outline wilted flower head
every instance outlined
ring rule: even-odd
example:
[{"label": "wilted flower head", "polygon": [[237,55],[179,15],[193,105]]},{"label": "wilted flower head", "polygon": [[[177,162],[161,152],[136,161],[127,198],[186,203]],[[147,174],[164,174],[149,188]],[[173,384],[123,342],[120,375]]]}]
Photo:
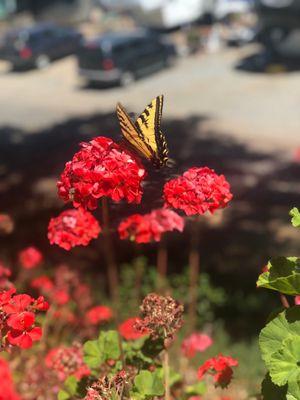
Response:
[{"label": "wilted flower head", "polygon": [[148,330],[144,329],[143,330],[137,329],[136,325],[138,325],[141,323],[141,319],[137,317],[133,317],[126,320],[122,323],[119,325],[118,330],[120,334],[124,339],[129,340],[136,340],[144,336],[148,335]]},{"label": "wilted flower head", "polygon": [[154,241],[160,241],[163,233],[175,230],[182,232],[184,225],[184,219],[172,210],[166,209],[158,209],[152,211],[148,214],[143,215],[137,214],[132,215],[121,222],[118,228],[119,234],[121,239],[128,239],[136,241],[138,243],[148,243]]},{"label": "wilted flower head", "polygon": [[19,262],[24,269],[31,269],[35,268],[39,266],[43,260],[43,256],[41,252],[35,247],[34,246],[30,246],[20,251],[19,256]]},{"label": "wilted flower head", "polygon": [[87,389],[87,393],[84,400],[109,400],[114,399],[119,400],[123,399],[122,394],[125,386],[127,382],[127,373],[123,370],[111,377],[105,376],[101,377],[98,381],[94,383]]},{"label": "wilted flower head", "polygon": [[143,332],[147,331],[153,339],[161,338],[173,340],[174,334],[181,328],[183,322],[182,316],[184,310],[183,305],[169,296],[163,296],[153,293],[151,293],[145,297],[140,308],[142,315],[142,319],[136,323],[136,328]]},{"label": "wilted flower head", "polygon": [[200,333],[193,333],[182,342],[181,349],[184,355],[188,358],[193,358],[196,354],[198,352],[202,352],[204,351],[213,344],[211,337],[206,334]]},{"label": "wilted flower head", "polygon": [[66,163],[65,168],[57,185],[59,195],[65,202],[72,201],[75,207],[82,206],[91,210],[97,208],[98,201],[101,197],[106,196],[117,202],[123,199],[130,203],[140,203],[142,194],[141,183],[146,174],[145,170],[138,160],[129,152],[117,144],[107,137],[97,137],[90,142],[81,144],[81,150],[74,155],[72,161]]},{"label": "wilted flower head", "polygon": [[91,213],[81,208],[77,209],[71,209],[63,212],[55,218],[51,218],[48,228],[48,238],[51,244],[56,244],[66,250],[69,250],[73,247],[80,245],[87,246],[92,239],[96,239],[101,231],[100,225]]},{"label": "wilted flower head", "polygon": [[198,378],[201,380],[204,374],[208,372],[213,375],[214,383],[215,381],[216,386],[220,386],[223,388],[228,386],[231,381],[233,375],[233,371],[231,367],[238,365],[238,361],[230,357],[220,354],[216,357],[207,360],[203,365],[199,367],[198,372]]},{"label": "wilted flower head", "polygon": [[206,167],[200,168],[194,167],[185,172],[183,175],[169,181],[164,186],[164,197],[166,205],[182,210],[188,215],[201,215],[208,211],[212,213],[219,208],[224,208],[232,198],[229,184],[223,175],[217,175],[213,170]]},{"label": "wilted flower head", "polygon": [[51,369],[56,376],[58,380],[63,381],[69,376],[74,375],[79,381],[82,377],[90,375],[90,371],[86,364],[84,363],[83,358],[83,350],[81,344],[76,343],[69,347],[62,346],[50,350],[46,356],[45,361],[46,366]]},{"label": "wilted flower head", "polygon": [[102,306],[101,305],[93,307],[87,311],[86,316],[87,321],[93,325],[96,325],[100,323],[106,322],[112,319],[113,313],[111,308],[106,306]]},{"label": "wilted flower head", "polygon": [[0,234],[8,235],[9,234],[13,232],[14,228],[14,222],[13,220],[8,214],[0,213]]}]

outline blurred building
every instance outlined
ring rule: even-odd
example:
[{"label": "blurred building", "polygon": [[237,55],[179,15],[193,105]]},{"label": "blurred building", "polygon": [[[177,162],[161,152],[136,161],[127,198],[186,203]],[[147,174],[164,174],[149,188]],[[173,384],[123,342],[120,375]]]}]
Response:
[{"label": "blurred building", "polygon": [[154,0],[150,1],[146,0],[101,0],[100,2],[107,10],[120,10],[129,12],[137,21],[141,25],[161,29],[170,29],[191,23],[205,17],[213,14],[214,7],[216,0]]}]

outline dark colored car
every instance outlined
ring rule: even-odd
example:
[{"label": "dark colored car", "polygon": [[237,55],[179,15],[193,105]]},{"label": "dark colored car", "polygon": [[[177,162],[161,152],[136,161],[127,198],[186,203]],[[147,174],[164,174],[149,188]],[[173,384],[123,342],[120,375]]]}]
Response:
[{"label": "dark colored car", "polygon": [[270,59],[279,59],[283,57],[288,58],[300,59],[300,0],[257,0],[257,10],[259,18],[259,30],[258,39],[265,47],[269,55]]},{"label": "dark colored car", "polygon": [[167,43],[160,35],[141,31],[129,32],[107,33],[100,37],[83,44],[78,54],[78,58],[79,74],[89,82],[96,82],[110,84],[119,84],[126,86],[136,79],[154,72],[168,66],[172,65],[176,56],[176,49],[171,43]]},{"label": "dark colored car", "polygon": [[57,26],[50,24],[40,24],[32,27],[11,31],[4,36],[0,42],[0,58],[11,62],[14,68],[30,67],[43,68],[47,66],[52,60],[58,59],[74,53],[78,51],[82,37],[80,33],[72,29],[64,27]]}]

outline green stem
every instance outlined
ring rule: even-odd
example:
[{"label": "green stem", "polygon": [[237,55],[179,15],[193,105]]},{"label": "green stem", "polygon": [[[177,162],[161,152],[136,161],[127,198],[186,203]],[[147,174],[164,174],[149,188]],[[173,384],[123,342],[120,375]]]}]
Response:
[{"label": "green stem", "polygon": [[104,251],[107,265],[107,269],[109,289],[110,294],[113,301],[116,305],[118,303],[119,295],[119,284],[118,271],[113,249],[113,245],[111,237],[110,229],[109,224],[109,212],[108,201],[106,197],[102,197],[102,219],[103,227],[104,247]]},{"label": "green stem", "polygon": [[164,238],[162,238],[158,245],[157,254],[157,280],[156,285],[159,292],[163,291],[166,281],[167,274],[168,260],[168,255],[166,246]]},{"label": "green stem", "polygon": [[171,400],[170,385],[170,373],[169,358],[169,354],[167,349],[165,349],[163,357],[164,376],[165,395],[165,400]]},{"label": "green stem", "polygon": [[290,305],[288,301],[286,296],[284,294],[280,293],[280,299],[282,304],[284,308],[290,308]]},{"label": "green stem", "polygon": [[189,328],[192,332],[196,326],[197,313],[198,291],[200,268],[199,240],[199,223],[196,218],[192,223],[191,230],[191,240],[189,258],[189,303],[188,316]]}]

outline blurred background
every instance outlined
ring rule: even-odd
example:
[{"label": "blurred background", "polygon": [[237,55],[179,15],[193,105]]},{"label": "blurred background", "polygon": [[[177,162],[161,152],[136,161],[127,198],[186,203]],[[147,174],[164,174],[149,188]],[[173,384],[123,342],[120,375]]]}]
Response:
[{"label": "blurred background", "polygon": [[[231,184],[234,198],[222,215],[204,219],[201,236],[201,270],[204,274],[203,288],[212,318],[220,323],[221,330],[243,345],[236,351],[244,353],[246,369],[250,354],[259,361],[252,368],[262,371],[257,350],[249,345],[262,326],[268,313],[278,302],[275,294],[258,291],[255,286],[256,277],[271,255],[297,254],[299,247],[289,222],[288,212],[294,206],[300,206],[300,130],[300,0],[292,0],[97,0],[0,0],[0,212],[10,214],[16,227],[10,235],[1,237],[1,259],[13,264],[20,249],[30,245],[37,246],[51,263],[65,262],[86,273],[103,275],[102,291],[106,290],[101,243],[96,241],[88,247],[67,252],[49,245],[46,235],[49,218],[58,214],[64,206],[57,196],[56,182],[65,164],[79,148],[78,144],[98,135],[120,138],[120,132],[114,106],[120,100],[130,112],[140,113],[152,98],[160,94],[166,95],[162,124],[178,174],[193,166],[207,166],[225,175]],[[161,180],[169,178],[167,170],[160,175],[153,173],[152,186],[145,190],[145,203],[141,206],[114,206],[111,218],[115,228],[123,215],[149,210],[161,192]],[[173,234],[169,241],[169,274],[183,274],[186,266],[189,236],[187,231],[183,236]],[[136,249],[131,244],[118,242],[115,236],[116,253],[119,265],[135,263]],[[148,257],[143,266],[155,263],[154,249],[150,245],[142,251]],[[180,277],[173,282],[180,296]]]}]

